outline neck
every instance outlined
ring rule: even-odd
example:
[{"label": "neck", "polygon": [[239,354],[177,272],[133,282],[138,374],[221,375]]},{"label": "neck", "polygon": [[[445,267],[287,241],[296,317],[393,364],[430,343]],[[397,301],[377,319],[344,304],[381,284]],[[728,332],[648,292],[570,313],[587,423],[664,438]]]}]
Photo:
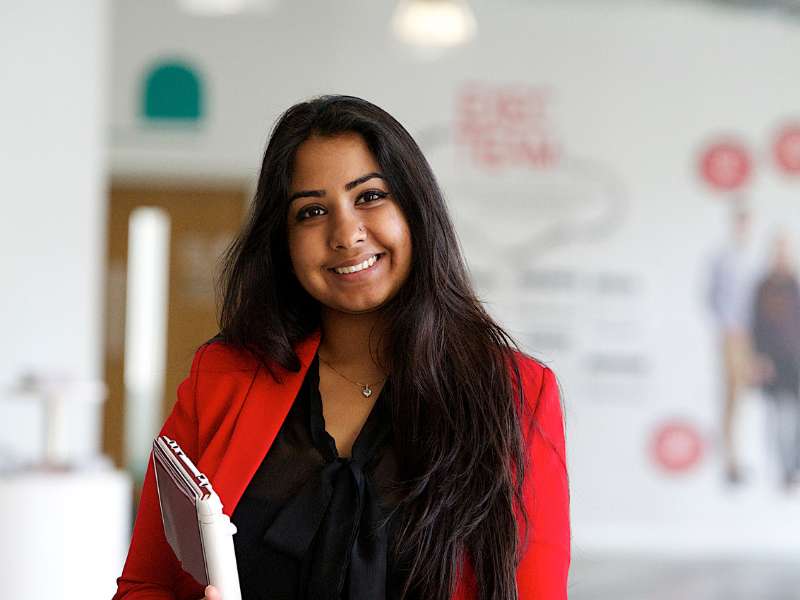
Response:
[{"label": "neck", "polygon": [[351,374],[374,379],[382,377],[386,374],[385,365],[383,339],[387,329],[381,314],[377,312],[364,314],[350,314],[324,309],[322,313],[321,331],[322,335],[319,350],[319,354],[324,360],[338,368],[343,367],[348,369]]}]

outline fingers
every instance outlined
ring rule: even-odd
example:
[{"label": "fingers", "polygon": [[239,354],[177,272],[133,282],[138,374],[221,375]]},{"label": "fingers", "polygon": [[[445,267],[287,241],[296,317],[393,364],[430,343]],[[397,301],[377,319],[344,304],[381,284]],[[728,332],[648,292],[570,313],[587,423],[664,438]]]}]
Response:
[{"label": "fingers", "polygon": [[218,590],[213,586],[210,585],[205,588],[204,595],[205,593],[203,600],[222,600],[221,596]]}]

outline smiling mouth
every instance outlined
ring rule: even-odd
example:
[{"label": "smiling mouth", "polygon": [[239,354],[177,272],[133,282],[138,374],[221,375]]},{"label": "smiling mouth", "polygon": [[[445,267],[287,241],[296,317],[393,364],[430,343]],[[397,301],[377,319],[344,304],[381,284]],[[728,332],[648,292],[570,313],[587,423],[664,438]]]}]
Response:
[{"label": "smiling mouth", "polygon": [[346,267],[334,268],[327,269],[330,271],[339,275],[345,275],[359,272],[370,268],[376,264],[382,257],[383,253],[375,255],[359,264]]}]

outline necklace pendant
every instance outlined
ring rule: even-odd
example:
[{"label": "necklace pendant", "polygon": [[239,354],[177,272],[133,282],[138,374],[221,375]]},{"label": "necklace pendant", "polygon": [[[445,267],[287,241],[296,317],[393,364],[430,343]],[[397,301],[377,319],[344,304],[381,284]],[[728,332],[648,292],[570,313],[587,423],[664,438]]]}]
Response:
[{"label": "necklace pendant", "polygon": [[363,386],[362,391],[363,396],[367,398],[371,396],[372,394],[372,390],[368,385],[364,385],[366,386]]}]

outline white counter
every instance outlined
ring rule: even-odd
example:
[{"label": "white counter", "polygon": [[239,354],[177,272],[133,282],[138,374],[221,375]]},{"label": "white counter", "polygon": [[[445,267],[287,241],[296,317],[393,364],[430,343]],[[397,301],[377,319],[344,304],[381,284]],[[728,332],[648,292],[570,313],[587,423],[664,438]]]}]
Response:
[{"label": "white counter", "polygon": [[109,600],[116,589],[115,579],[120,573],[130,539],[131,481],[125,473],[112,471],[82,473],[38,473],[30,472],[0,476],[0,580],[4,597],[16,600]]}]

